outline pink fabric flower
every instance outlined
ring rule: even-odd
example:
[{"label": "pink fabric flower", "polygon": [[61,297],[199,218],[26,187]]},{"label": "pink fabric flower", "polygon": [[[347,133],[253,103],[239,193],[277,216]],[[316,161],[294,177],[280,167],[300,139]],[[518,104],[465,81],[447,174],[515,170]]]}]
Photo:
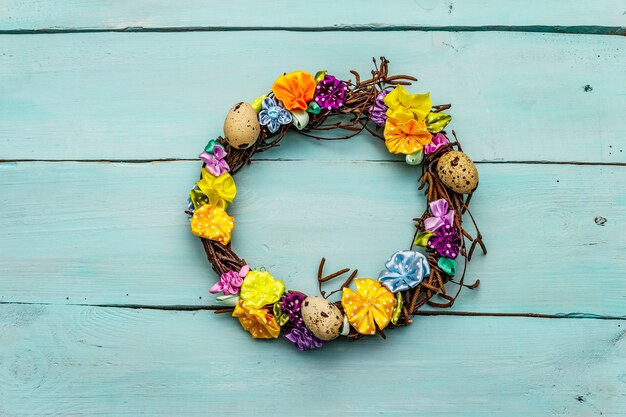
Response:
[{"label": "pink fabric flower", "polygon": [[241,286],[243,282],[243,278],[247,275],[250,270],[249,265],[244,265],[238,273],[232,270],[227,271],[220,276],[220,280],[212,286],[209,292],[214,294],[217,293],[222,292],[226,295],[230,295],[237,294],[240,290]]},{"label": "pink fabric flower", "polygon": [[217,177],[229,171],[229,167],[228,163],[224,159],[227,154],[223,147],[219,145],[215,145],[213,148],[212,153],[202,152],[199,156],[200,159],[205,162],[205,169],[213,175]]},{"label": "pink fabric flower", "polygon": [[448,139],[445,135],[441,133],[437,133],[432,139],[430,143],[425,146],[424,150],[425,154],[430,154],[434,153],[442,147],[449,143]]}]

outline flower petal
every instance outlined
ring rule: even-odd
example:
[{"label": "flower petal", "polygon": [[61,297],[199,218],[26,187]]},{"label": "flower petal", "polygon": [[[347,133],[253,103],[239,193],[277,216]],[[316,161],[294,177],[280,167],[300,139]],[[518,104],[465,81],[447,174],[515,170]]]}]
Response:
[{"label": "flower petal", "polygon": [[251,334],[253,338],[278,338],[280,333],[280,327],[276,321],[275,317],[266,309],[257,309],[246,306],[242,300],[240,300],[235,307],[232,316],[238,318],[243,328]]},{"label": "flower petal", "polygon": [[206,204],[195,210],[190,223],[192,233],[199,237],[214,240],[224,245],[228,244],[231,237],[231,233],[234,228],[234,218],[229,216],[222,208],[211,204]]},{"label": "flower petal", "polygon": [[266,271],[255,270],[251,270],[246,276],[241,287],[240,294],[241,298],[247,306],[255,308],[260,308],[268,304],[272,304],[278,301],[286,289],[283,281],[274,279],[270,273]]}]

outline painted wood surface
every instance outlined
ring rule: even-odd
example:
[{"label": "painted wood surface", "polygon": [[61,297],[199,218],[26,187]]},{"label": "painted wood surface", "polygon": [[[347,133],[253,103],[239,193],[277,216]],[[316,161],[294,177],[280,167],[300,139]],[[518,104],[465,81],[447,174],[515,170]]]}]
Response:
[{"label": "painted wood surface", "polygon": [[[304,68],[314,72],[321,67],[347,78],[349,68],[369,74],[372,56],[387,55],[393,72],[415,74],[420,80],[414,91],[431,91],[435,103],[453,103],[454,124],[469,154],[477,161],[577,161],[626,163],[624,148],[626,96],[626,43],[623,37],[489,32],[483,33],[419,32],[347,33],[245,32],[205,33],[104,33],[41,35],[7,35],[0,37],[0,159],[152,160],[166,158],[195,158],[203,142],[222,133],[223,118],[229,107],[242,99],[251,100],[268,90],[279,72]],[[301,146],[263,156],[270,158],[341,159],[392,159],[381,147],[359,139],[363,146],[330,147],[311,140],[302,140]],[[289,54],[277,54],[276,50],[288,50]],[[368,46],[354,49],[355,44]]]},{"label": "painted wood surface", "polygon": [[[0,3],[0,416],[344,415],[547,416],[626,416],[626,280],[626,177],[625,136],[626,84],[625,37],[605,35],[625,32],[624,1],[457,1],[319,2],[224,2],[5,0]],[[358,343],[336,342],[319,351],[301,354],[283,341],[253,342],[234,320],[201,309],[214,301],[208,290],[215,278],[183,215],[186,194],[198,174],[197,154],[207,140],[221,133],[222,117],[232,103],[257,96],[281,71],[325,68],[345,78],[352,67],[368,74],[371,56],[387,55],[394,71],[420,77],[416,91],[430,90],[436,103],[453,102],[453,122],[466,150],[478,163],[482,183],[472,205],[491,252],[472,261],[470,276],[483,282],[477,291],[465,291],[453,309],[418,316],[411,328],[390,332],[388,342],[373,338]],[[358,266],[363,275],[376,276],[387,256],[410,241],[412,217],[424,208],[414,171],[366,135],[347,142],[323,143],[292,135],[237,176],[239,193],[232,212],[237,218],[235,246],[252,264],[264,266],[293,286],[314,294],[313,278],[320,256],[327,256],[329,269]]]},{"label": "painted wood surface", "polygon": [[[146,164],[40,163],[0,164],[5,199],[0,224],[4,238],[0,240],[0,301],[75,304],[204,305],[214,303],[208,289],[216,280],[197,239],[189,231],[185,207],[186,191],[192,187],[201,166],[196,161]],[[484,285],[475,291],[465,291],[454,310],[499,313],[583,314],[626,317],[626,258],[621,255],[626,243],[626,167],[603,166],[559,166],[536,164],[480,164],[480,188],[473,200],[473,211],[491,251],[487,257],[476,255],[470,267],[470,278],[480,278]],[[320,259],[327,256],[329,270],[358,267],[364,277],[377,277],[386,259],[399,248],[408,248],[413,234],[412,218],[424,211],[425,199],[417,189],[417,169],[402,163],[319,161],[259,161],[237,174],[238,196],[229,211],[237,220],[233,242],[238,253],[254,266],[263,266],[291,288],[317,294],[315,275]],[[603,217],[608,221],[600,227],[593,219]],[[45,205],[27,203],[33,199]]]},{"label": "painted wood surface", "polygon": [[565,30],[573,26],[588,26],[587,30],[603,32],[602,27],[626,27],[625,6],[622,0],[585,1],[551,0],[549,6],[542,0],[515,1],[477,0],[454,1],[450,0],[387,0],[383,3],[374,0],[348,1],[317,0],[313,8],[309,2],[236,0],[224,2],[211,2],[200,0],[187,0],[181,3],[162,0],[110,0],[103,2],[80,0],[4,0],[0,6],[0,30],[67,29],[185,28],[306,28],[317,31],[321,28],[367,30],[448,27],[467,27],[494,26],[502,30],[517,26],[547,30]]},{"label": "painted wood surface", "polygon": [[465,417],[500,416],[622,416],[626,407],[626,330],[624,321],[575,319],[419,317],[411,328],[393,332],[387,341],[372,338],[355,344],[342,340],[303,355],[284,341],[272,342],[254,341],[241,331],[236,320],[206,312],[180,312],[69,306],[11,306],[0,306],[0,362],[0,415],[170,416],[174,415],[225,416],[326,416],[330,415],[377,416],[436,415]]}]

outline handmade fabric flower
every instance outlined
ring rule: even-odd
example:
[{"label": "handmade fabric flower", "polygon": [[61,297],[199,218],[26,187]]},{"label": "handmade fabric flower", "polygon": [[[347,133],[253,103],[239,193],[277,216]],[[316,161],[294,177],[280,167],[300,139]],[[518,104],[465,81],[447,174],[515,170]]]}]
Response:
[{"label": "handmade fabric flower", "polygon": [[193,234],[200,237],[216,241],[224,245],[228,244],[231,238],[231,234],[234,227],[234,218],[228,215],[222,208],[210,204],[206,204],[195,210],[190,225]]},{"label": "handmade fabric flower", "polygon": [[392,293],[395,293],[413,288],[420,284],[424,278],[430,274],[430,268],[427,259],[423,254],[413,251],[399,251],[392,255],[385,265],[387,271],[382,271],[379,276],[378,280],[389,289]]},{"label": "handmade fabric flower", "polygon": [[429,206],[432,217],[426,218],[424,221],[424,228],[433,232],[445,225],[453,226],[455,211],[453,210],[449,210],[448,202],[444,199],[439,199],[434,201],[430,202]]},{"label": "handmade fabric flower", "polygon": [[425,121],[427,125],[429,132],[434,133],[438,133],[442,131],[445,127],[453,118],[449,115],[444,113],[436,112],[431,112],[426,115]]},{"label": "handmade fabric flower", "polygon": [[234,271],[230,270],[220,275],[220,280],[210,288],[209,292],[214,294],[217,293],[222,292],[226,295],[232,295],[238,293],[242,284],[244,278],[250,270],[249,265],[244,265],[239,272]]},{"label": "handmade fabric flower", "polygon": [[315,81],[310,73],[301,71],[297,71],[287,74],[282,75],[273,83],[272,90],[276,98],[281,101],[287,110],[292,110],[296,109],[307,110],[307,103],[313,99],[315,90]]},{"label": "handmade fabric flower", "polygon": [[323,342],[312,334],[306,327],[302,326],[293,328],[289,333],[285,334],[285,338],[292,342],[299,351],[305,351],[310,349],[319,348],[323,347]]},{"label": "handmade fabric flower", "polygon": [[453,259],[457,257],[460,251],[461,237],[457,235],[451,225],[446,224],[435,231],[428,242],[428,248],[435,250],[440,256]]},{"label": "handmade fabric flower", "polygon": [[235,307],[232,316],[238,318],[243,328],[251,334],[253,338],[262,338],[266,339],[273,338],[278,338],[280,333],[280,327],[277,323],[274,316],[266,309],[259,309],[246,306],[244,302],[240,300]]},{"label": "handmade fabric flower", "polygon": [[355,279],[356,288],[356,292],[348,288],[343,288],[342,299],[342,305],[349,322],[359,333],[367,335],[374,335],[376,332],[376,325],[381,331],[389,324],[395,302],[395,298],[391,292],[377,281],[372,279]]},{"label": "handmade fabric flower", "polygon": [[424,151],[427,154],[432,154],[434,153],[441,148],[449,143],[448,139],[445,135],[441,133],[437,133],[432,139],[430,143],[425,146]]},{"label": "handmade fabric flower", "polygon": [[281,125],[285,125],[291,123],[292,119],[291,113],[287,110],[285,108],[280,101],[276,101],[273,97],[268,97],[262,100],[262,108],[259,114],[259,121],[261,125],[267,126],[269,131],[273,133],[277,132],[280,128]]},{"label": "handmade fabric flower", "polygon": [[384,132],[385,144],[390,152],[396,154],[412,154],[420,150],[426,145],[430,143],[432,136],[428,131],[424,122],[411,119],[406,122],[399,122],[395,119],[389,117],[386,122]]},{"label": "handmade fabric flower", "polygon": [[384,90],[378,94],[373,105],[369,109],[370,120],[374,122],[376,125],[381,126],[385,125],[387,118],[386,112],[388,108],[384,101],[385,97],[389,94],[389,90]]},{"label": "handmade fabric flower", "polygon": [[315,102],[324,110],[337,110],[342,106],[345,100],[345,96],[347,89],[347,85],[344,81],[336,79],[333,75],[325,75],[323,79],[317,83],[314,98]]},{"label": "handmade fabric flower", "polygon": [[265,271],[257,270],[251,270],[245,278],[241,286],[240,295],[246,306],[256,308],[260,308],[268,304],[273,304],[279,300],[284,292],[285,288],[283,281],[274,279],[271,274]]},{"label": "handmade fabric flower", "polygon": [[212,154],[206,151],[202,152],[199,156],[200,159],[205,162],[204,168],[214,176],[219,176],[229,171],[229,167],[228,163],[224,159],[227,154],[223,147],[219,144],[215,144],[212,148]]},{"label": "handmade fabric flower", "polygon": [[427,115],[430,111],[432,107],[432,102],[428,93],[422,94],[409,94],[403,86],[399,85],[384,97],[384,102],[388,108],[386,112],[387,116],[394,119],[399,123],[405,123],[412,119],[418,121],[424,121]]},{"label": "handmade fabric flower", "polygon": [[[225,209],[235,198],[237,191],[234,180],[229,173],[225,173],[217,177],[204,170],[202,172],[202,179],[198,181],[196,185],[200,192],[206,196],[209,204]],[[199,193],[194,193],[197,201],[203,201],[203,199],[199,199],[197,195]]]},{"label": "handmade fabric flower", "polygon": [[306,297],[300,293],[290,293],[283,296],[281,301],[282,305],[282,311],[286,313],[289,317],[288,322],[291,326],[298,327],[303,325],[301,314],[301,310],[303,302]]}]

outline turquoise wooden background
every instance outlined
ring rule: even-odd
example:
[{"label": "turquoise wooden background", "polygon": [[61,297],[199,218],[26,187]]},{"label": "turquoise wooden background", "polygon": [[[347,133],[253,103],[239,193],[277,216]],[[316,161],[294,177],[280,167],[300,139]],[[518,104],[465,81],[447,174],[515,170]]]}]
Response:
[{"label": "turquoise wooden background", "polygon": [[[626,3],[622,1],[515,1],[469,0],[265,2],[251,1],[3,0],[0,9],[0,416],[82,415],[368,416],[372,415],[475,416],[626,416],[626,255]],[[435,103],[453,103],[453,124],[466,150],[478,163],[482,184],[472,203],[491,253],[472,262],[471,276],[483,281],[478,291],[465,291],[452,310],[427,312],[408,329],[391,332],[387,341],[373,338],[357,343],[337,342],[303,355],[284,342],[252,341],[235,320],[201,309],[213,301],[208,291],[215,278],[183,215],[186,193],[199,173],[197,154],[208,139],[220,134],[224,114],[232,103],[257,97],[282,71],[326,69],[345,78],[351,68],[367,73],[372,55],[390,58],[392,71],[419,76],[418,91],[431,90]],[[412,217],[423,203],[410,169],[366,136],[342,143],[319,143],[293,135],[238,176],[236,248],[252,265],[264,266],[292,286],[313,293],[317,262],[326,255],[329,268],[358,267],[366,275],[375,276],[388,255],[409,243]]]}]

